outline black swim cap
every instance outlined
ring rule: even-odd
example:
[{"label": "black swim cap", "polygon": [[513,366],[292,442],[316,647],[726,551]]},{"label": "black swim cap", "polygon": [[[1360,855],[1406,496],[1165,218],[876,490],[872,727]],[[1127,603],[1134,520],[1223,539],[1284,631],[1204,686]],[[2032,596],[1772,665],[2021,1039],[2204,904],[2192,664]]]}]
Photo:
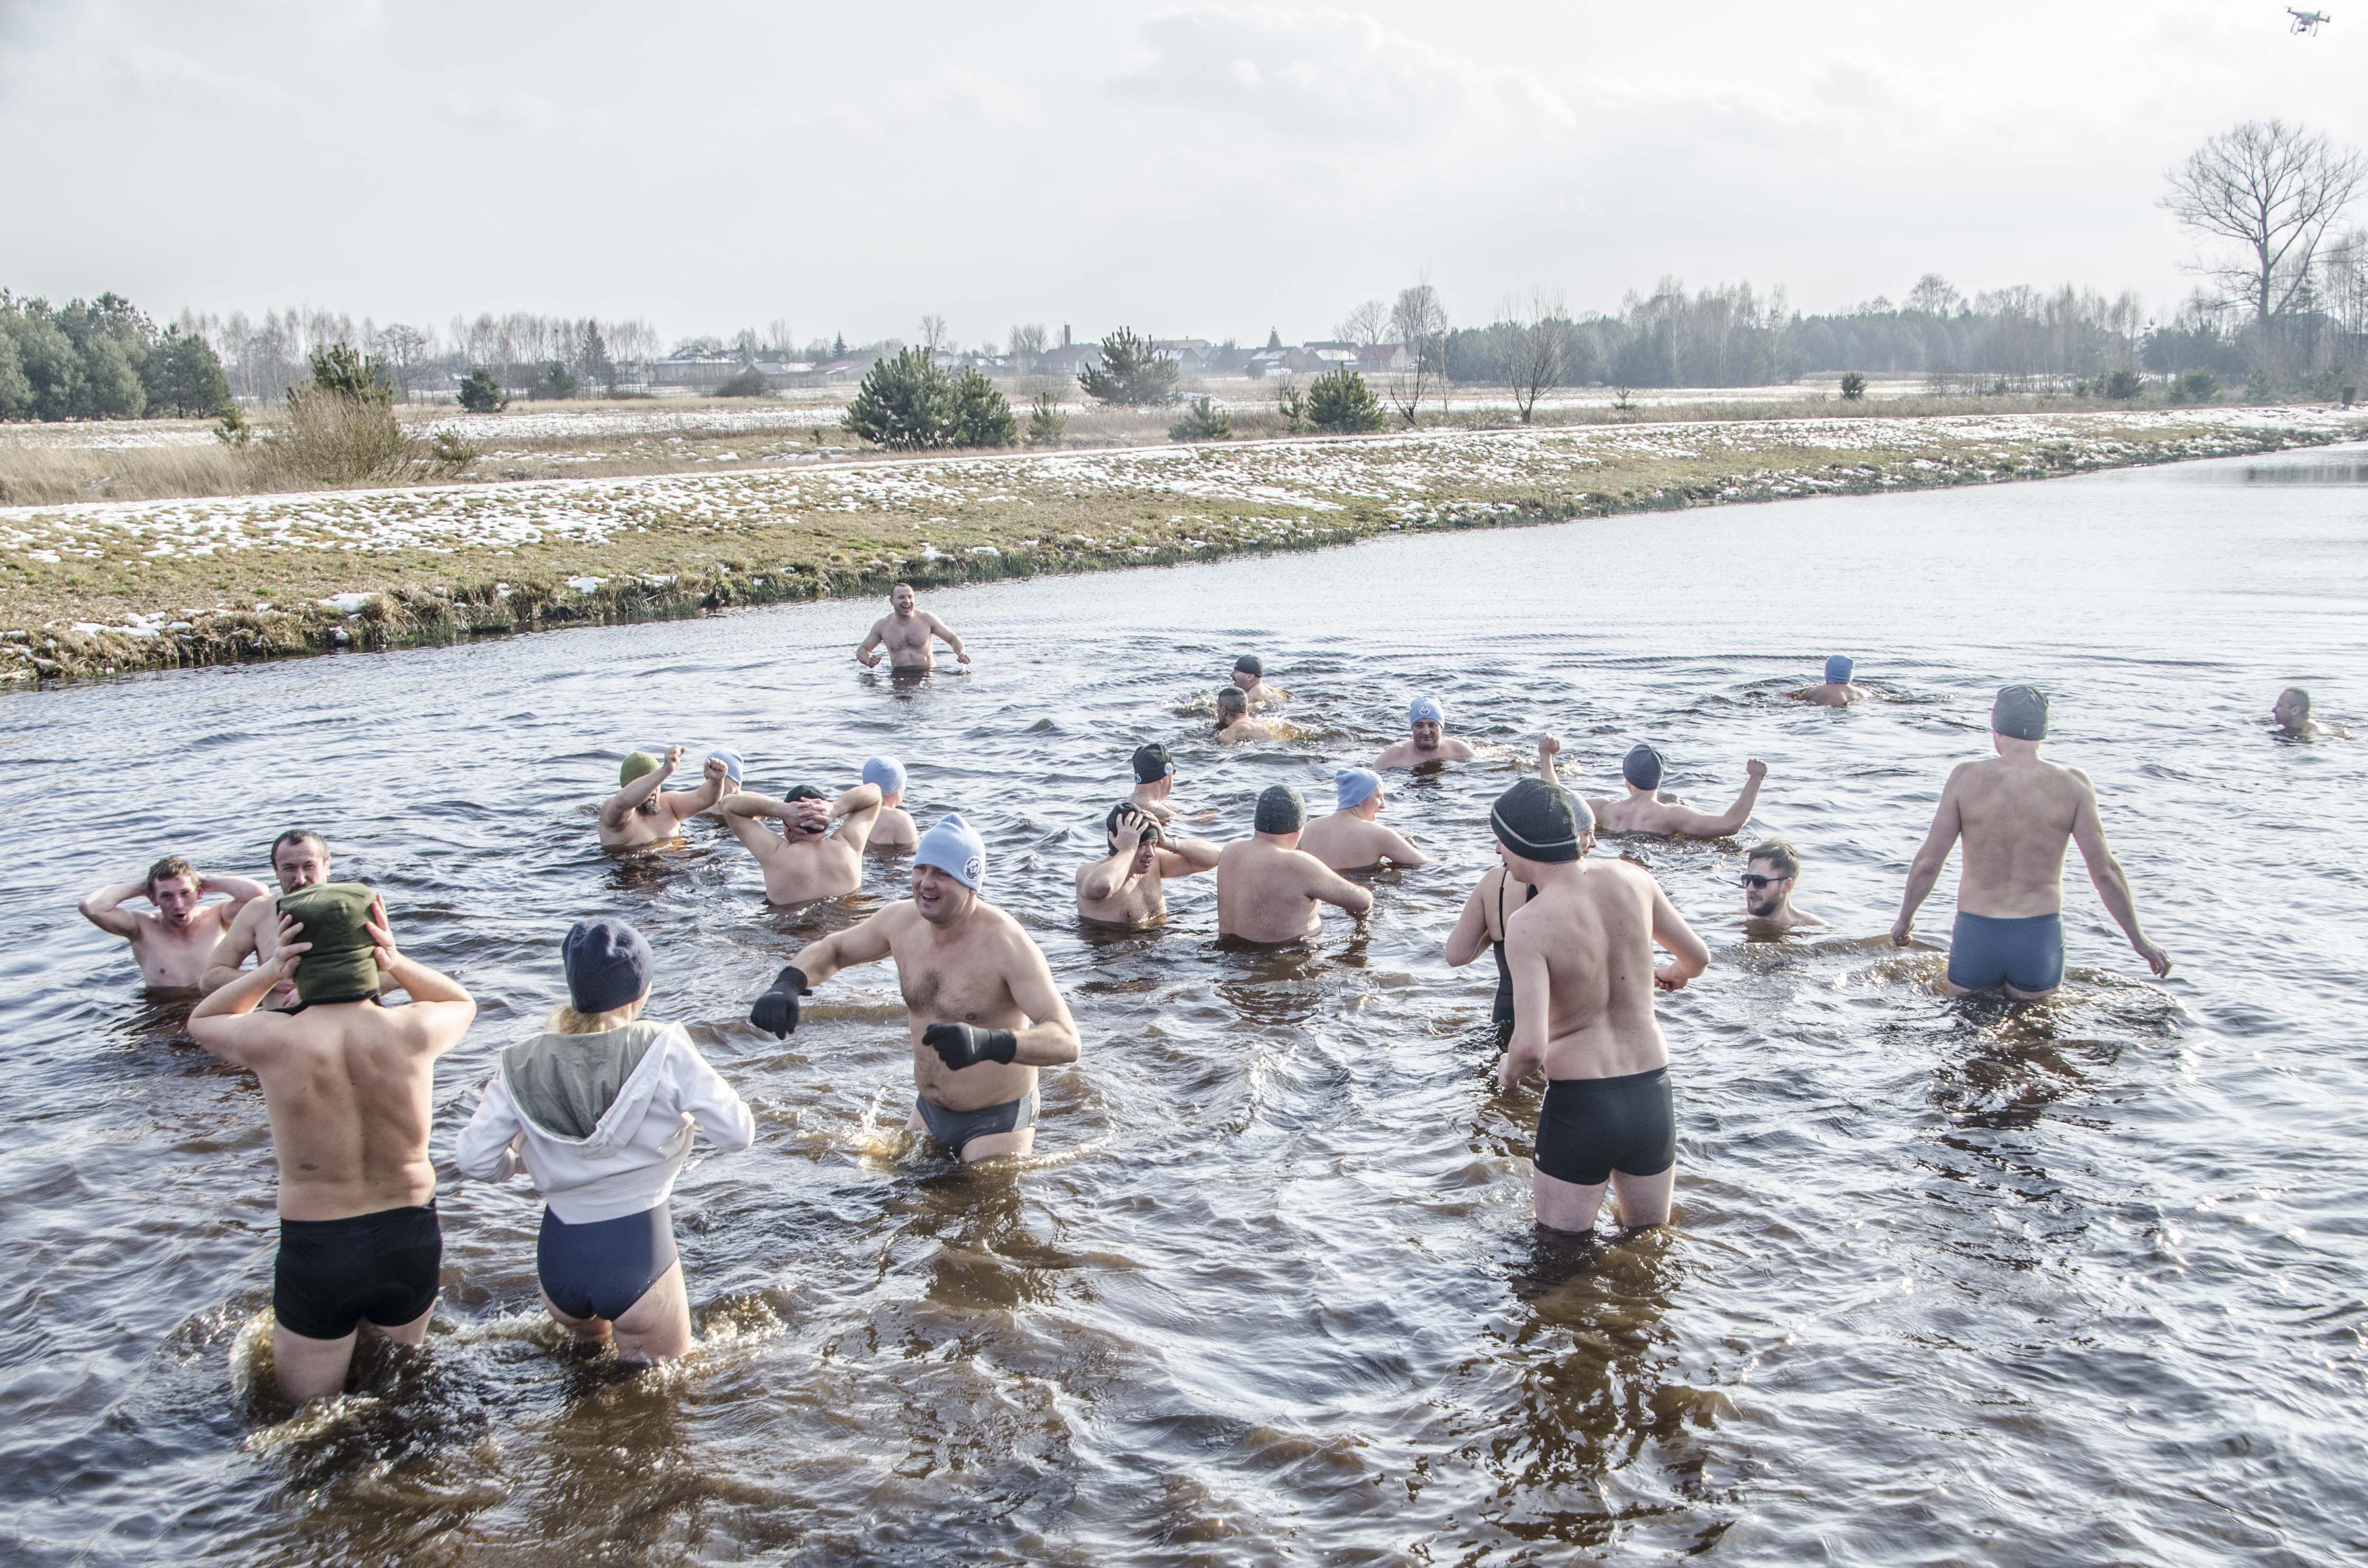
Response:
[{"label": "black swim cap", "polygon": [[2043,741],[2047,733],[2049,699],[2039,688],[2029,685],[2015,685],[2001,688],[1995,699],[1991,721],[1992,731],[1999,734],[2030,742]]},{"label": "black swim cap", "polygon": [[1262,664],[1259,658],[1254,655],[1246,654],[1237,659],[1235,668],[1236,672],[1250,674],[1254,676],[1262,676]]},{"label": "black swim cap", "polygon": [[1142,816],[1146,825],[1144,836],[1146,841],[1156,842],[1164,837],[1156,819],[1140,806],[1131,801],[1121,801],[1112,807],[1105,817],[1105,838],[1114,835],[1122,816],[1131,813]]},{"label": "black swim cap", "polygon": [[1580,835],[1594,826],[1591,811],[1566,790],[1539,778],[1523,778],[1499,796],[1490,811],[1491,828],[1505,848],[1524,858],[1545,863],[1568,863],[1581,858]]},{"label": "black swim cap", "polygon": [[1137,783],[1152,783],[1172,775],[1175,767],[1167,749],[1161,743],[1150,743],[1140,747],[1133,754],[1132,767]]},{"label": "black swim cap", "polygon": [[801,783],[787,789],[781,798],[784,802],[796,801],[805,800],[822,800],[827,798],[822,790],[813,785]]},{"label": "black swim cap", "polygon": [[1255,830],[1259,833],[1280,835],[1297,832],[1304,825],[1305,809],[1303,798],[1295,789],[1287,785],[1278,784],[1268,788],[1258,797],[1254,821]]},{"label": "black swim cap", "polygon": [[1661,754],[1648,744],[1640,743],[1630,751],[1623,759],[1622,768],[1623,778],[1634,787],[1649,790],[1657,789],[1663,777],[1665,766]]}]

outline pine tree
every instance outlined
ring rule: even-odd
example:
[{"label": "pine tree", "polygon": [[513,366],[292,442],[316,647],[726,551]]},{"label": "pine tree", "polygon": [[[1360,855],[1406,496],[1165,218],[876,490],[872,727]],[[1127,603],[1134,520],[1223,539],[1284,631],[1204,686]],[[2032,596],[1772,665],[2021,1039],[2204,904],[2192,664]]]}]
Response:
[{"label": "pine tree", "polygon": [[1233,433],[1227,415],[1214,409],[1212,399],[1205,396],[1187,402],[1185,415],[1170,427],[1170,438],[1181,442],[1190,442],[1231,439]]},{"label": "pine tree", "polygon": [[864,378],[843,419],[846,429],[887,449],[919,449],[945,445],[953,393],[953,381],[934,365],[926,347],[905,347],[894,358],[876,360]]},{"label": "pine tree", "polygon": [[508,399],[506,391],[489,369],[480,368],[472,370],[460,385],[457,395],[460,405],[467,412],[482,414],[498,413],[506,408]]},{"label": "pine tree", "polygon": [[1056,447],[1062,444],[1067,418],[1050,393],[1040,393],[1034,401],[1026,436],[1027,444],[1031,447]]},{"label": "pine tree", "polygon": [[220,360],[204,337],[169,327],[142,362],[141,373],[151,410],[186,417],[217,415],[232,403],[232,395]]},{"label": "pine tree", "polygon": [[1014,445],[1018,438],[1016,421],[1008,399],[974,367],[967,368],[953,383],[947,434],[950,444],[962,447],[1005,447]]},{"label": "pine tree", "polygon": [[1174,361],[1156,355],[1149,341],[1123,326],[1104,337],[1099,347],[1100,363],[1082,369],[1077,380],[1085,392],[1099,402],[1127,406],[1162,405],[1177,402],[1178,368]]},{"label": "pine tree", "polygon": [[1344,367],[1316,377],[1310,384],[1306,396],[1306,418],[1316,429],[1333,433],[1355,433],[1379,430],[1384,422],[1383,410],[1360,374]]}]

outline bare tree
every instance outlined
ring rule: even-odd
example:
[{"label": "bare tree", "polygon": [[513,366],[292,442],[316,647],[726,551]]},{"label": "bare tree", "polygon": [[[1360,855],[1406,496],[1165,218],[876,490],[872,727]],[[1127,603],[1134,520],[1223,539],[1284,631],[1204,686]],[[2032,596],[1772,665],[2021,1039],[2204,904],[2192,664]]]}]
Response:
[{"label": "bare tree", "polygon": [[767,330],[765,347],[772,357],[780,360],[795,359],[797,353],[797,344],[791,324],[787,320],[776,318],[769,323]]},{"label": "bare tree", "polygon": [[373,352],[388,366],[406,402],[410,402],[416,378],[436,352],[433,333],[396,322],[375,333]]},{"label": "bare tree", "polygon": [[1526,302],[1508,301],[1501,331],[1501,366],[1522,424],[1531,423],[1535,404],[1545,389],[1562,384],[1567,373],[1569,324],[1561,298],[1534,289]]},{"label": "bare tree", "polygon": [[1904,308],[1911,312],[1918,312],[1937,316],[1945,316],[1953,312],[1962,301],[1962,296],[1956,288],[1937,273],[1928,273],[1918,279],[1907,295]]},{"label": "bare tree", "polygon": [[920,317],[920,328],[923,346],[932,355],[940,351],[948,341],[947,323],[944,315],[930,313]]},{"label": "bare tree", "polygon": [[1035,362],[1045,351],[1048,339],[1047,328],[1042,324],[1013,324],[1008,334],[1008,350],[1013,361],[1014,373],[1023,375],[1032,372]]},{"label": "bare tree", "polygon": [[2203,263],[2202,268],[2234,297],[2247,301],[2258,327],[2285,317],[2308,292],[2313,259],[2323,234],[2351,203],[2368,172],[2358,150],[2334,146],[2323,134],[2275,119],[2245,122],[2208,140],[2167,176],[2169,188],[2161,202],[2185,227],[2242,247],[2242,258]]},{"label": "bare tree", "polygon": [[1390,314],[1391,329],[1406,352],[1405,367],[1392,378],[1390,400],[1409,426],[1417,426],[1421,403],[1442,388],[1450,322],[1447,311],[1436,290],[1426,279],[1401,291]]},{"label": "bare tree", "polygon": [[1336,338],[1360,347],[1377,347],[1385,341],[1391,323],[1391,310],[1383,301],[1370,300],[1354,308],[1335,327]]}]

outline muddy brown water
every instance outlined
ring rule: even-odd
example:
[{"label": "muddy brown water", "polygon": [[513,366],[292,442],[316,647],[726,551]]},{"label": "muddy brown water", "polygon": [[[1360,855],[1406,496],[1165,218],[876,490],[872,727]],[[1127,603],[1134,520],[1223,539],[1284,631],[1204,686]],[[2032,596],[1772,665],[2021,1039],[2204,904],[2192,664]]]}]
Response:
[{"label": "muddy brown water", "polygon": [[[929,603],[970,639],[976,671],[899,686],[848,660],[874,607],[839,604],[146,679],[8,699],[0,787],[22,831],[0,866],[9,1114],[0,1123],[0,1556],[14,1563],[1455,1562],[2324,1563],[2368,1556],[2363,988],[2363,741],[2279,744],[2264,711],[2293,679],[2360,733],[2368,688],[2368,460],[2356,449],[2021,485],[1385,541],[1323,553],[941,592]],[[480,1021],[438,1074],[439,1161],[494,1060],[559,994],[559,937],[586,913],[633,919],[659,955],[654,1014],[680,1019],[757,1108],[757,1146],[695,1164],[675,1202],[704,1350],[667,1372],[621,1377],[560,1346],[535,1306],[532,1194],[445,1180],[446,1295],[427,1352],[366,1356],[354,1396],[291,1418],[256,1387],[274,1224],[268,1131],[254,1083],[198,1051],[73,900],[171,848],[249,874],[289,824],[325,832],[342,873],[381,884],[408,946],[476,992]],[[1822,936],[1749,943],[1734,905],[1741,845],[1631,845],[1714,947],[1711,972],[1664,1005],[1681,1113],[1678,1223],[1645,1235],[1543,1240],[1529,1225],[1526,1154],[1536,1095],[1493,1092],[1487,964],[1448,970],[1440,944],[1488,856],[1485,805],[1512,775],[1491,765],[1395,782],[1387,815],[1442,861],[1378,880],[1375,915],[1290,955],[1219,949],[1206,882],[1178,884],[1167,929],[1115,937],[1078,926],[1069,884],[1141,739],[1177,748],[1181,801],[1227,835],[1277,778],[1325,797],[1332,766],[1371,757],[1417,691],[1440,694],[1457,733],[1512,753],[1552,726],[1577,777],[1600,790],[1633,739],[1655,740],[1690,800],[1723,803],[1752,755],[1771,766],[1754,826],[1799,845]],[[1038,1155],[1018,1168],[962,1171],[898,1133],[911,1086],[892,974],[860,970],[826,986],[787,1044],[751,1032],[744,1007],[794,944],[897,895],[905,864],[876,862],[863,894],[818,910],[770,911],[746,854],[703,824],[672,852],[613,861],[594,847],[590,808],[624,749],[674,741],[741,749],[757,784],[846,783],[873,750],[905,759],[920,818],[958,807],[989,837],[991,891],[1043,944],[1084,1031],[1083,1062],[1046,1075]],[[2153,984],[2070,869],[2070,982],[2055,1003],[2021,1012],[1931,995],[1938,947],[1896,954],[1882,938],[1946,768],[1983,751],[1987,692],[2023,678],[2056,693],[2056,756],[2090,770],[2146,918],[2180,969]],[[1207,743],[1207,697],[1240,651],[1262,653],[1308,739],[1257,752]],[[1830,651],[1851,652],[1878,700],[1840,714],[1783,701]],[[1952,876],[1919,926],[1945,937]]]}]

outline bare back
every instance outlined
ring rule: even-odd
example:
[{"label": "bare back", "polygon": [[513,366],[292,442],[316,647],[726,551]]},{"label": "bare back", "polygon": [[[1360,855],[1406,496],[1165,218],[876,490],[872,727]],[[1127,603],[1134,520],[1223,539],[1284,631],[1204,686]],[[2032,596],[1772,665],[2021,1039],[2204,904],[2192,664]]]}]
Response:
[{"label": "bare back", "polygon": [[433,1063],[441,1048],[412,1007],[387,1008],[371,1002],[324,1004],[292,1016],[255,1015],[239,1056],[256,1072],[265,1094],[279,1166],[279,1213],[291,1220],[327,1220],[427,1203],[435,1196],[436,1174],[428,1152]]},{"label": "bare back", "polygon": [[2093,794],[2084,774],[2034,756],[1998,756],[1963,764],[1953,771],[1943,793],[1942,816],[1953,803],[1963,856],[1957,906],[1966,914],[2004,918],[2041,915],[2061,912],[2063,868],[2066,849],[2084,808],[2093,812]]},{"label": "bare back", "polygon": [[1588,860],[1586,873],[1569,883],[1541,889],[1534,899],[1511,910],[1506,921],[1508,943],[1515,957],[1517,987],[1526,954],[1543,954],[1550,993],[1543,1064],[1548,1079],[1597,1078],[1646,1072],[1668,1063],[1668,1050],[1654,1011],[1654,933],[1657,905],[1667,901],[1650,874],[1622,860]]},{"label": "bare back", "polygon": [[1330,902],[1360,915],[1371,907],[1371,894],[1302,850],[1254,837],[1226,845],[1217,861],[1219,934],[1254,942],[1275,943],[1303,939],[1321,932],[1321,905]]}]

